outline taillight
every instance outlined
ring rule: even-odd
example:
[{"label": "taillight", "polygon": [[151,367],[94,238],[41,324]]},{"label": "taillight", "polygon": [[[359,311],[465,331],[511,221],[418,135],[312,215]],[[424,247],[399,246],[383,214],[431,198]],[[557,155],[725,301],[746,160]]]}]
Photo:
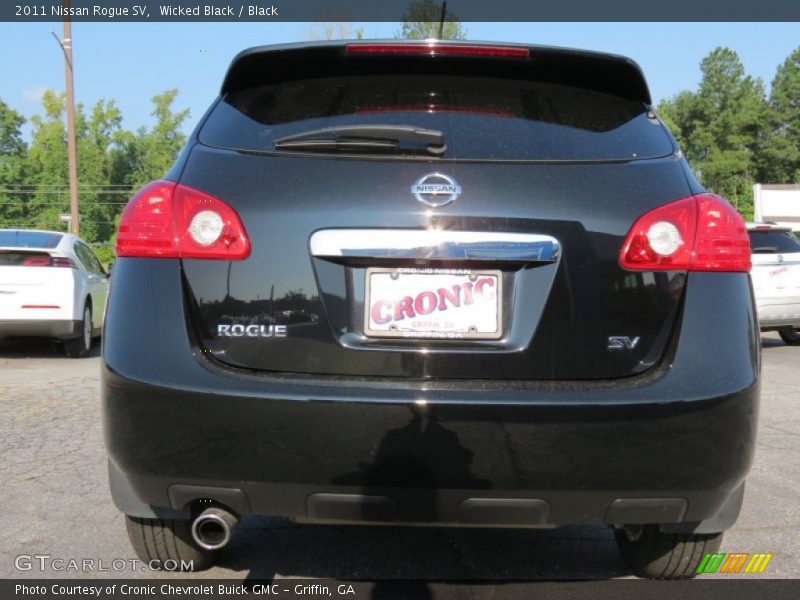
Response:
[{"label": "taillight", "polygon": [[70,259],[66,257],[52,257],[48,255],[46,256],[36,256],[27,258],[22,262],[22,266],[35,267],[50,267],[73,268],[77,268],[74,262]]},{"label": "taillight", "polygon": [[48,255],[46,256],[35,256],[24,259],[21,265],[28,267],[47,267],[51,266],[52,258]]},{"label": "taillight", "polygon": [[633,225],[626,238],[620,253],[619,263],[624,269],[649,271],[660,270],[714,271],[721,272],[748,272],[751,267],[751,255],[749,238],[744,221],[737,211],[725,199],[712,194],[704,193],[675,201],[657,208],[640,217]]},{"label": "taillight", "polygon": [[115,253],[117,257],[149,257],[242,260],[250,254],[250,244],[245,229],[235,211],[221,200],[205,193],[183,185],[167,181],[155,181],[142,188],[130,201],[123,211],[118,232]]},{"label": "taillight", "polygon": [[433,41],[418,44],[398,43],[357,43],[347,44],[346,51],[348,55],[362,55],[366,54],[379,55],[417,55],[440,56],[476,56],[506,58],[529,58],[529,50],[523,47],[490,45],[451,44]]}]

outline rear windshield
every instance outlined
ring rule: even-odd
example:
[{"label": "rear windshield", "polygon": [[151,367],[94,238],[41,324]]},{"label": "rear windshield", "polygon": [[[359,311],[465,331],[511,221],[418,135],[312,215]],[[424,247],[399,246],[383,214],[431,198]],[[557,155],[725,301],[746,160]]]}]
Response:
[{"label": "rear windshield", "polygon": [[62,234],[47,232],[25,231],[0,231],[0,247],[37,248],[46,248],[51,249],[57,247],[63,236]]},{"label": "rear windshield", "polygon": [[228,94],[217,105],[199,133],[201,142],[216,147],[261,152],[274,150],[275,139],[331,126],[365,124],[409,125],[443,131],[447,148],[444,159],[542,160],[546,161],[625,160],[663,156],[672,153],[672,144],[662,125],[655,118],[648,118],[647,108],[641,103],[589,90],[536,82],[478,77],[418,75],[388,75],[312,79],[262,86]]},{"label": "rear windshield", "polygon": [[800,242],[791,231],[771,231],[767,230],[759,231],[750,230],[749,233],[752,251],[754,253],[779,254],[800,252]]}]

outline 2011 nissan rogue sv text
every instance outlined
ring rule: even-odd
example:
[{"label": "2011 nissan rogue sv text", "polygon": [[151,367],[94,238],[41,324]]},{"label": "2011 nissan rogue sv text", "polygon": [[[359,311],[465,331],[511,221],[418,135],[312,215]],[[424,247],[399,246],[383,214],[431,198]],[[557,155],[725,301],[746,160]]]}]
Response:
[{"label": "2011 nissan rogue sv text", "polygon": [[145,186],[128,204],[121,219],[104,339],[103,398],[112,495],[126,519],[133,547],[143,560],[192,560],[195,570],[209,567],[241,515],[277,515],[311,522],[421,524],[535,528],[566,524],[608,524],[634,574],[662,578],[688,578],[737,518],[753,453],[758,403],[759,339],[749,275],[751,255],[745,224],[729,203],[699,186],[669,131],[654,112],[640,67],[624,57],[575,50],[468,43],[402,41],[287,45],[247,49],[233,60],[217,98],[165,179]]}]

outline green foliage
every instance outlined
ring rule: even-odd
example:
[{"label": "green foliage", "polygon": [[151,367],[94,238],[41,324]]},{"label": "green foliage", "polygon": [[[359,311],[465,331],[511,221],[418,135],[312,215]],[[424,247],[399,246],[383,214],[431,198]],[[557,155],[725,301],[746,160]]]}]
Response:
[{"label": "green foliage", "polygon": [[[413,0],[403,18],[402,29],[394,35],[399,38],[419,40],[439,38],[439,34],[442,8],[441,3],[433,0]],[[450,10],[446,10],[444,24],[441,39],[452,39],[461,40],[466,38],[466,30]]]},{"label": "green foliage", "polygon": [[769,104],[769,112],[770,128],[768,132],[768,143],[761,158],[761,167],[765,181],[785,183],[800,183],[800,46],[778,68],[772,83]]},{"label": "green foliage", "polygon": [[661,117],[672,131],[704,186],[730,200],[746,218],[753,218],[753,202],[752,187],[755,182],[776,183],[789,183],[800,180],[800,47],[778,69],[768,98],[762,82],[747,75],[737,54],[729,48],[717,48],[701,61],[702,80],[697,91],[684,91],[661,103],[658,108]]},{"label": "green foliage", "polygon": [[80,193],[81,212],[82,218],[81,235],[90,242],[108,240],[114,232],[114,218],[119,206],[110,204],[114,200],[101,190],[124,183],[116,170],[117,161],[125,154],[121,145],[124,135],[121,124],[122,116],[114,101],[99,100],[94,106],[88,119],[84,117],[81,111],[76,127],[78,135],[77,148],[78,178],[83,187]]},{"label": "green foliage", "polygon": [[108,265],[115,260],[114,247],[111,243],[106,245],[93,247],[93,250],[96,256],[107,271]]},{"label": "green foliage", "polygon": [[25,159],[27,152],[27,147],[21,136],[21,127],[26,122],[22,116],[0,100],[0,215],[10,223],[21,223],[25,218],[25,208],[26,198],[25,194],[14,191],[20,181],[25,181]]},{"label": "green foliage", "polygon": [[[47,89],[42,98],[43,114],[32,117],[33,134],[27,157],[27,180],[19,183],[29,185],[32,192],[29,198],[27,217],[31,227],[51,230],[57,222],[59,213],[65,212],[69,209],[68,182],[67,145],[64,118],[64,96]],[[80,111],[76,106],[76,120]]]},{"label": "green foliage", "polygon": [[[180,129],[189,114],[188,110],[175,112],[172,107],[178,92],[169,90],[152,98],[155,123],[151,129],[140,128],[135,134],[122,128],[122,113],[113,100],[99,100],[87,114],[82,104],[76,105],[76,137],[81,227],[81,236],[89,242],[112,242],[122,208],[133,190],[148,181],[162,177],[169,169],[187,139]],[[59,215],[69,212],[68,175],[64,95],[47,90],[42,97],[42,113],[31,118],[32,136],[30,146],[26,146],[19,131],[24,119],[0,100],[0,226],[15,226],[54,229],[60,228]]]},{"label": "green foliage", "polygon": [[726,197],[748,218],[752,218],[752,186],[759,175],[759,157],[766,141],[765,133],[769,128],[768,108],[763,82],[745,74],[743,65],[734,51],[727,48],[717,48],[701,61],[702,80],[696,92],[684,91],[659,105],[659,112],[678,140],[689,161],[705,187]]},{"label": "green foliage", "polygon": [[128,182],[137,187],[149,181],[163,177],[169,169],[186,141],[186,136],[181,132],[181,127],[190,114],[189,110],[174,112],[172,108],[173,103],[178,94],[178,89],[171,89],[155,96],[151,100],[155,108],[151,114],[156,120],[156,124],[150,131],[140,128],[133,137],[128,140],[128,155],[133,163]]}]

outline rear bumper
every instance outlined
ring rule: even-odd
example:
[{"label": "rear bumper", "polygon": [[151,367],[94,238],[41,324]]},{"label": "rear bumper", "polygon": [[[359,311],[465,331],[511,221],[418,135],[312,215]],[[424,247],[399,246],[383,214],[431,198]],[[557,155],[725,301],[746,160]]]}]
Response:
[{"label": "rear bumper", "polygon": [[14,337],[40,337],[62,339],[69,339],[81,336],[81,321],[73,320],[0,320],[0,339]]},{"label": "rear bumper", "polygon": [[[527,406],[484,403],[461,403],[366,402],[321,396],[297,399],[228,395],[154,387],[126,380],[107,371],[104,378],[108,444],[114,467],[124,474],[136,498],[148,505],[178,509],[201,498],[212,498],[241,513],[289,516],[317,520],[432,522],[436,523],[535,526],[574,523],[667,523],[704,520],[716,514],[742,483],[752,457],[757,388],[751,388],[733,396],[666,404]],[[129,500],[117,500],[123,509]]]},{"label": "rear bumper", "polygon": [[757,312],[761,328],[772,328],[786,326],[796,326],[800,325],[800,297],[777,297],[773,298],[757,298]]},{"label": "rear bumper", "polygon": [[[193,348],[183,315],[179,270],[164,261],[118,261],[112,292],[104,339],[103,395],[106,441],[111,461],[112,494],[120,510],[140,517],[186,513],[189,502],[212,498],[242,514],[268,514],[323,521],[391,522],[497,526],[545,526],[575,523],[683,523],[695,530],[724,530],[736,520],[744,479],[753,458],[758,402],[759,347],[752,302],[715,302],[714,298],[751,298],[747,276],[704,274],[689,283],[681,335],[667,362],[639,377],[608,382],[520,382],[376,380],[257,375],[218,366]],[[159,292],[159,311],[143,305],[127,287],[144,282]]]}]

